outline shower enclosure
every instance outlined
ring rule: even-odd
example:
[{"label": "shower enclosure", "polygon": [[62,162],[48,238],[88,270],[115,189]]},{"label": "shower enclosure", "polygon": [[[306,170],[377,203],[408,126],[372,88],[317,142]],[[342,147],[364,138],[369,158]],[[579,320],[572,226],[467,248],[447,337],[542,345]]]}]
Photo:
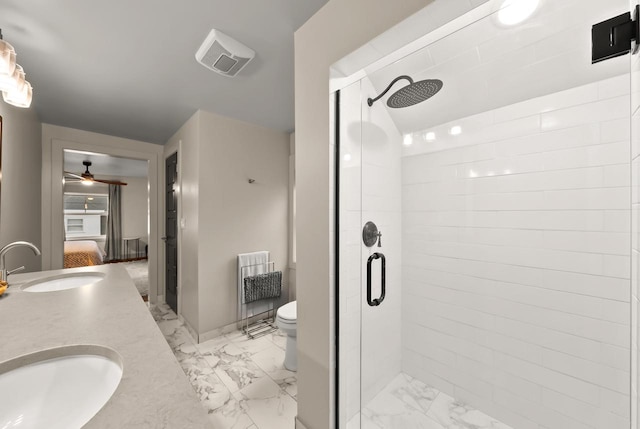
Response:
[{"label": "shower enclosure", "polygon": [[406,429],[410,428],[629,429],[635,423],[636,297],[636,241],[635,226],[638,200],[635,169],[638,152],[631,130],[638,96],[637,55],[627,55],[592,64],[591,25],[629,11],[629,0],[489,1],[411,45],[411,52],[396,53],[350,78],[331,98],[335,112],[338,374],[336,391],[339,428]]}]

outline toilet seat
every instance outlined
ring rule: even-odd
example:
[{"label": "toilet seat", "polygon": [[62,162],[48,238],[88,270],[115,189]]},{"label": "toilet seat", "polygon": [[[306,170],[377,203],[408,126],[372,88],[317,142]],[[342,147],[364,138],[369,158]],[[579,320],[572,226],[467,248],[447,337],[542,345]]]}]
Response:
[{"label": "toilet seat", "polygon": [[297,302],[293,301],[280,307],[277,312],[277,317],[284,323],[295,323],[297,319]]}]

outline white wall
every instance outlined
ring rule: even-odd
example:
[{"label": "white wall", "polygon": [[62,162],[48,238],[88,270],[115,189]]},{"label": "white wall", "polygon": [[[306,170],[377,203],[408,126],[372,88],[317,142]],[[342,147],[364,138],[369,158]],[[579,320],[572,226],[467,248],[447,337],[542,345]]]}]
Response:
[{"label": "white wall", "polygon": [[149,213],[148,202],[148,179],[137,177],[123,177],[119,179],[127,183],[127,186],[123,186],[121,192],[122,218],[122,231],[123,237],[141,237],[141,246],[140,253],[143,254],[144,248],[144,244],[148,242],[148,217]]},{"label": "white wall", "polygon": [[[418,141],[405,150],[403,161],[403,371],[517,428],[562,428],[625,429],[629,427],[629,277],[630,273],[629,132],[629,75],[625,75],[476,115],[436,127],[437,142]],[[446,132],[452,125],[462,126],[463,134],[453,137]],[[555,106],[546,112],[538,106]],[[444,146],[452,149],[430,152]]]},{"label": "white wall", "polygon": [[[41,126],[34,108],[24,109],[17,108],[0,101],[0,114],[3,120],[1,157],[2,161],[2,176],[0,188],[1,197],[0,206],[0,247],[15,241],[29,241],[41,248],[40,219],[41,204],[40,200],[41,186]],[[37,271],[41,269],[42,259],[27,248],[18,248],[9,252],[6,257],[7,265],[10,269],[25,265],[27,271]]]},{"label": "white wall", "polygon": [[[289,135],[284,133],[199,110],[171,139],[165,153],[169,155],[179,148],[179,164],[181,180],[181,196],[180,217],[184,219],[184,226],[179,239],[181,260],[180,280],[182,305],[180,312],[201,339],[210,337],[218,329],[236,322],[237,286],[237,254],[261,250],[269,250],[276,269],[283,271],[283,303],[288,301],[288,225]],[[249,179],[255,179],[254,183],[248,183]]]},{"label": "white wall", "polygon": [[[276,270],[283,271],[283,291],[282,302],[288,302],[287,272],[288,262],[288,170],[289,138],[288,134],[207,112],[200,111],[200,169],[199,232],[200,332],[205,333],[236,321],[237,286],[237,254],[268,249]],[[248,183],[249,178],[256,180],[253,184]]]}]

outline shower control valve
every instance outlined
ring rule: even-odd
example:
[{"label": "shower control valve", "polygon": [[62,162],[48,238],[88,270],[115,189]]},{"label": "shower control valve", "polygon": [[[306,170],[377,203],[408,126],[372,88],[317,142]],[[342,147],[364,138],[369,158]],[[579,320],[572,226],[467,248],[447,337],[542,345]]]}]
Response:
[{"label": "shower control valve", "polygon": [[379,231],[377,227],[374,222],[368,221],[363,228],[362,235],[363,242],[366,247],[373,247],[378,241],[378,247],[381,247],[380,238],[382,234]]}]

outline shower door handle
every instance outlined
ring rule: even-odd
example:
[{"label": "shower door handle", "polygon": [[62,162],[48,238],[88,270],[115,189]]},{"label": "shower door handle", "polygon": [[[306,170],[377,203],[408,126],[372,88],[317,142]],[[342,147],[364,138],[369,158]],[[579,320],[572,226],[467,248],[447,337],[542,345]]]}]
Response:
[{"label": "shower door handle", "polygon": [[[386,259],[383,253],[376,252],[369,257],[367,263],[367,302],[369,306],[379,306],[385,298],[386,288]],[[372,280],[371,282],[372,274],[372,262],[377,259],[381,259],[381,294],[377,299],[372,299]]]}]

